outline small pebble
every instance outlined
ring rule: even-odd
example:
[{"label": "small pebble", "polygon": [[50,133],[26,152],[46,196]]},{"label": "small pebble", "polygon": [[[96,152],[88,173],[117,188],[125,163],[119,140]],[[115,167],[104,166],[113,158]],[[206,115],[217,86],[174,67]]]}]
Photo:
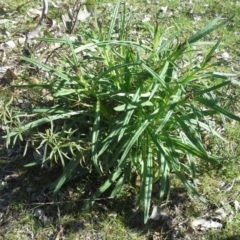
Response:
[{"label": "small pebble", "polygon": [[34,211],[34,216],[39,217],[37,218],[42,218],[45,214],[44,210],[40,208],[36,208]]}]

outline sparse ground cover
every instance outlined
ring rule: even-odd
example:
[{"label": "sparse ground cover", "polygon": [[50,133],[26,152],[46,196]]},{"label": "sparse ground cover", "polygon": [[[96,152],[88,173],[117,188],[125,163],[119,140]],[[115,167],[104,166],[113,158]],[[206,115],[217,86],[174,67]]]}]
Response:
[{"label": "sparse ground cover", "polygon": [[[156,221],[149,219],[147,224],[143,224],[144,214],[143,209],[138,209],[136,204],[140,186],[138,176],[132,178],[131,184],[124,185],[114,198],[109,196],[111,192],[107,192],[98,197],[94,206],[90,212],[83,213],[83,206],[94,192],[100,180],[91,176],[70,181],[55,195],[44,186],[56,179],[62,171],[61,164],[57,167],[51,168],[46,160],[46,165],[26,168],[22,165],[38,161],[44,152],[34,150],[34,144],[25,146],[26,142],[16,140],[15,146],[10,145],[8,149],[5,148],[5,139],[1,139],[1,160],[0,232],[2,239],[198,239],[240,239],[239,224],[240,217],[239,208],[239,122],[226,119],[226,131],[219,116],[210,119],[228,142],[210,138],[207,134],[204,139],[204,146],[213,153],[224,157],[223,161],[214,165],[198,160],[196,170],[199,191],[211,204],[205,205],[189,195],[179,180],[171,173],[171,191],[163,202],[159,202],[159,181],[153,187],[150,211],[156,206],[161,206],[160,219]],[[239,115],[238,85],[239,63],[239,4],[234,1],[221,2],[217,1],[140,1],[127,2],[125,11],[122,3],[119,9],[120,14],[111,33],[111,40],[118,40],[125,32],[118,32],[124,19],[120,16],[126,16],[125,29],[129,36],[129,41],[139,40],[143,46],[150,46],[151,36],[156,36],[154,27],[157,21],[163,42],[177,31],[179,35],[174,40],[181,46],[192,35],[222,13],[221,21],[235,14],[234,18],[226,25],[205,36],[202,41],[216,41],[221,37],[224,44],[220,44],[214,54],[213,59],[222,60],[221,64],[213,66],[209,70],[220,73],[224,72],[238,74],[234,78],[234,83],[215,90],[221,105],[234,114]],[[1,108],[5,110],[1,114],[1,136],[6,134],[6,126],[25,126],[35,116],[31,116],[21,122],[19,119],[12,117],[14,112],[26,110],[31,102],[31,108],[47,107],[55,100],[46,86],[48,82],[53,80],[54,71],[47,69],[36,62],[28,62],[21,59],[26,32],[35,27],[37,22],[35,9],[41,10],[42,2],[34,3],[26,1],[13,1],[0,4],[1,18],[1,68]],[[116,3],[101,1],[96,5],[98,11],[81,23],[77,21],[71,33],[71,26],[63,23],[62,16],[73,8],[74,2],[64,1],[57,3],[51,1],[48,12],[50,29],[44,26],[40,33],[49,39],[66,36],[79,42],[79,48],[86,45],[91,38],[98,39],[104,38],[108,34]],[[62,43],[38,41],[32,42],[28,56],[53,67],[58,71],[62,70],[81,75],[77,66],[71,49]],[[88,64],[89,79],[96,74],[96,63],[103,64],[99,56],[92,51],[82,51],[81,64]],[[181,64],[182,69],[195,59],[199,60],[210,51],[212,45],[199,47],[197,53],[189,50]],[[82,106],[82,99],[72,101],[71,94],[62,100],[61,104],[79,105],[80,109],[90,108],[94,100],[90,97]],[[194,221],[203,218],[212,224],[218,224],[219,228],[207,230],[200,224],[193,227]],[[49,132],[42,133],[42,139],[50,138],[53,144],[59,138],[52,138],[51,131],[53,127],[49,123]],[[35,83],[34,87],[12,89],[9,85]],[[79,77],[81,86],[91,93],[84,78]],[[86,140],[79,151],[84,154],[89,147]],[[197,92],[191,92],[186,96],[191,100]],[[131,51],[125,61],[130,61],[134,57]],[[94,21],[98,22],[98,28],[94,34]],[[146,57],[143,52],[139,52],[139,59]],[[91,117],[80,119],[87,123]],[[60,120],[55,127],[60,128],[62,123]],[[13,70],[8,72],[9,78],[6,76],[8,67]],[[121,52],[117,52],[121,64]],[[103,48],[102,56],[108,52]],[[65,130],[71,134],[71,127]],[[61,97],[66,93],[57,92]],[[106,120],[109,112],[105,110]],[[23,158],[24,149],[28,150]],[[52,151],[54,156],[60,153]],[[230,188],[224,188],[230,182]],[[52,19],[57,23],[52,25]],[[154,68],[155,61],[152,57]],[[163,35],[163,31],[169,28]],[[86,161],[88,156],[84,156]]]}]

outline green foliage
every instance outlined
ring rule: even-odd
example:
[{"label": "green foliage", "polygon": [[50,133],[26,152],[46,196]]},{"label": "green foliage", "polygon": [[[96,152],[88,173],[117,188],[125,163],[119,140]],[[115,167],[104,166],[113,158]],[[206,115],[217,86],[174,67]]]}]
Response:
[{"label": "green foliage", "polygon": [[[86,208],[90,207],[98,197],[108,190],[111,190],[110,196],[115,196],[121,189],[124,183],[129,182],[132,173],[139,175],[141,179],[141,186],[137,203],[144,208],[144,222],[147,222],[151,201],[153,183],[159,180],[161,185],[159,195],[160,200],[164,200],[170,189],[171,173],[175,174],[190,193],[196,195],[202,202],[208,202],[198,192],[196,188],[196,164],[200,159],[213,164],[221,161],[221,157],[213,155],[210,151],[206,150],[203,135],[210,135],[223,139],[215,129],[214,125],[210,120],[210,116],[219,114],[224,122],[226,116],[240,122],[240,118],[220,107],[214,92],[231,82],[230,76],[212,71],[217,67],[217,63],[213,61],[214,52],[221,42],[198,42],[208,34],[229,22],[231,18],[220,23],[221,16],[215,19],[202,29],[185,41],[180,42],[181,34],[178,32],[166,38],[168,34],[167,30],[163,32],[157,22],[153,27],[145,23],[145,28],[150,32],[148,41],[129,41],[129,27],[127,27],[125,6],[118,1],[109,26],[105,27],[99,24],[95,15],[95,28],[81,33],[85,38],[86,43],[74,42],[67,38],[39,38],[39,40],[51,43],[63,43],[68,49],[68,54],[62,57],[59,66],[48,66],[34,59],[22,58],[27,62],[35,65],[54,76],[49,84],[28,85],[14,86],[20,88],[47,88],[52,99],[39,107],[23,113],[15,112],[13,118],[19,121],[13,127],[10,120],[4,119],[5,123],[8,127],[6,137],[8,145],[18,139],[26,141],[26,152],[29,145],[34,146],[40,154],[40,161],[35,160],[27,166],[48,164],[54,166],[61,163],[63,171],[55,181],[49,185],[55,192],[59,190],[65,182],[78,176],[91,175],[98,177],[100,183],[99,188],[92,194],[92,199],[85,204]],[[206,45],[212,45],[212,49],[201,59],[196,59],[196,52]],[[6,113],[8,105],[5,105],[2,112]],[[117,39],[113,40],[113,34],[117,34]]]}]

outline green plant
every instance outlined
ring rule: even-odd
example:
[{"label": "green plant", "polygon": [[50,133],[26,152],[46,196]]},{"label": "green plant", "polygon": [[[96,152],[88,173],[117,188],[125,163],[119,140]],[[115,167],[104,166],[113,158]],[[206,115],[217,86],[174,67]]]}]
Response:
[{"label": "green plant", "polygon": [[[141,180],[138,204],[144,208],[144,223],[148,220],[153,183],[160,179],[161,185],[159,196],[161,201],[167,195],[170,189],[170,172],[174,173],[181,181],[190,193],[195,194],[202,202],[208,202],[196,191],[196,162],[201,159],[213,164],[219,162],[222,158],[214,155],[207,151],[203,136],[207,134],[224,139],[219,135],[209,117],[218,114],[224,123],[226,116],[240,122],[240,118],[221,108],[215,95],[214,91],[230,83],[232,75],[214,72],[219,63],[214,61],[214,52],[221,42],[198,42],[204,37],[229,22],[232,18],[218,23],[222,17],[218,17],[191,37],[183,41],[179,41],[181,35],[179,31],[165,39],[168,32],[161,29],[158,23],[153,26],[145,23],[145,29],[149,32],[150,38],[148,43],[141,41],[128,41],[131,26],[127,26],[125,6],[119,16],[120,1],[118,0],[110,24],[106,26],[99,24],[95,15],[95,30],[86,30],[83,34],[87,43],[73,42],[66,38],[59,39],[51,38],[39,38],[39,40],[51,43],[61,43],[68,47],[68,51],[61,59],[57,66],[49,66],[39,61],[27,58],[23,59],[50,73],[54,79],[48,84],[14,86],[20,88],[46,88],[53,99],[43,106],[34,109],[24,114],[17,114],[12,118],[19,119],[18,127],[9,129],[7,133],[8,146],[13,138],[27,141],[25,153],[30,144],[35,147],[41,160],[32,162],[28,166],[48,164],[52,167],[60,162],[64,172],[49,186],[57,192],[65,182],[77,176],[94,175],[99,177],[100,185],[93,195],[90,201],[86,202],[85,207],[90,207],[101,194],[111,189],[111,196],[115,196],[121,189],[124,183],[128,182],[133,172],[139,175]],[[211,50],[201,59],[196,58],[196,47],[200,48],[205,45],[212,45]],[[113,34],[117,34],[117,40],[112,39]]]}]

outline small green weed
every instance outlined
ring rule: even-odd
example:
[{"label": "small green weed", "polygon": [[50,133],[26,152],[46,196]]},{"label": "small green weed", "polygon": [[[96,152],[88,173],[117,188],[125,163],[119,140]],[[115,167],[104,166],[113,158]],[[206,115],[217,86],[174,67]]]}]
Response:
[{"label": "small green weed", "polygon": [[[161,181],[159,196],[160,202],[169,194],[171,182],[170,174],[174,173],[191,194],[207,204],[206,200],[196,189],[196,165],[201,159],[211,164],[219,163],[222,159],[208,150],[203,136],[215,137],[225,141],[216,130],[216,124],[211,122],[211,117],[217,115],[225,125],[227,117],[240,122],[240,118],[221,107],[216,95],[217,91],[230,83],[234,75],[215,71],[221,63],[214,58],[214,53],[221,43],[221,39],[209,42],[208,35],[229,23],[233,18],[226,19],[220,22],[221,16],[217,17],[204,27],[186,39],[178,27],[174,33],[169,34],[169,29],[162,30],[157,19],[154,24],[142,23],[145,39],[129,40],[132,26],[128,24],[129,15],[124,4],[118,1],[110,17],[104,22],[100,22],[96,13],[92,28],[82,30],[83,41],[73,41],[68,38],[39,38],[38,40],[48,43],[63,44],[67,51],[54,66],[29,58],[22,59],[49,73],[49,83],[14,85],[19,89],[46,89],[50,97],[48,102],[45,98],[42,102],[31,103],[27,109],[15,110],[11,109],[11,102],[2,105],[1,110],[6,128],[6,142],[8,146],[13,145],[19,140],[25,141],[25,154],[31,146],[37,158],[26,166],[40,166],[50,168],[60,165],[63,169],[55,181],[47,186],[57,192],[63,184],[78,177],[94,178],[97,183],[92,192],[91,198],[85,205],[85,209],[91,207],[95,200],[107,191],[112,198],[119,193],[125,183],[129,182],[133,173],[140,175],[140,185],[138,205],[144,209],[144,223],[148,220],[152,194],[153,183]],[[209,51],[198,59],[197,54],[207,44]]]}]

